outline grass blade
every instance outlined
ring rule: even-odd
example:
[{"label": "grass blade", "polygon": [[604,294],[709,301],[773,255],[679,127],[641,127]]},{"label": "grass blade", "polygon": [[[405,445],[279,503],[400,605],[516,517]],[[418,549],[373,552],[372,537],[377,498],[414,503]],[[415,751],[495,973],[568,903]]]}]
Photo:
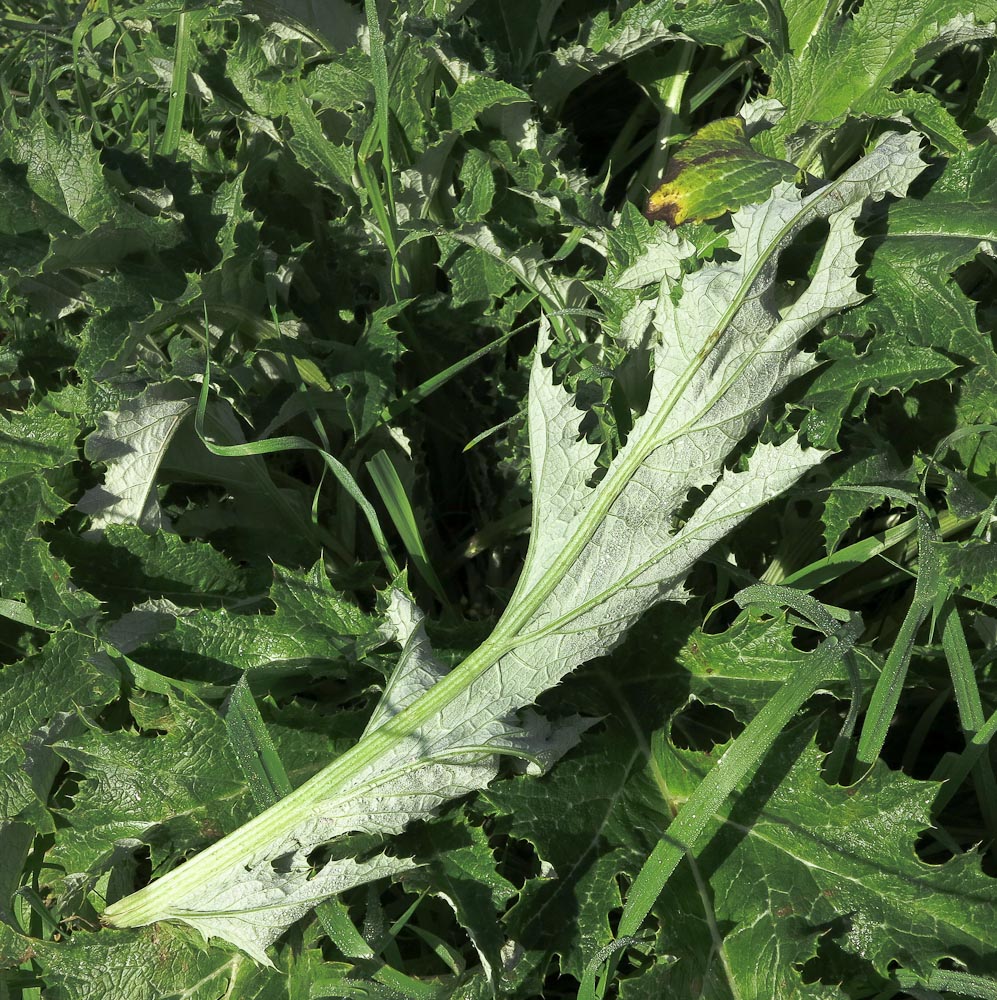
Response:
[{"label": "grass blade", "polygon": [[[962,727],[967,740],[967,750],[976,736],[984,727],[985,721],[981,698],[962,622],[951,595],[944,603],[940,617],[942,644],[951,674]],[[985,823],[991,836],[997,836],[997,784],[990,762],[986,756],[981,756],[974,767],[973,772],[974,783]]]},{"label": "grass blade", "polygon": [[449,600],[431,562],[422,538],[417,519],[404,486],[390,458],[382,449],[367,464],[367,468],[391,518],[418,572],[444,606],[450,610]]},{"label": "grass blade", "polygon": [[262,810],[268,808],[293,789],[290,781],[260,714],[244,673],[232,689],[222,710],[223,717],[230,745],[248,782],[256,805]]},{"label": "grass blade", "polygon": [[917,512],[920,566],[912,601],[873,693],[860,736],[857,757],[859,763],[868,767],[878,758],[885,742],[888,730],[899,701],[918,630],[931,612],[940,586],[938,559],[931,544],[936,534],[923,508],[920,504]]},{"label": "grass blade", "polygon": [[264,440],[234,445],[219,445],[205,435],[204,423],[210,386],[210,354],[206,353],[205,372],[195,414],[195,428],[200,439],[212,454],[224,457],[239,457],[279,453],[298,450],[312,451],[317,453],[345,491],[365,515],[385,566],[392,578],[398,575],[399,569],[385,538],[376,513],[347,468],[326,450],[313,442],[294,435],[281,436]]},{"label": "grass blade", "polygon": [[177,16],[176,36],[167,119],[160,143],[159,153],[166,157],[174,155],[178,148],[187,88],[187,79],[192,43],[190,35],[191,17],[186,11],[181,11]]}]

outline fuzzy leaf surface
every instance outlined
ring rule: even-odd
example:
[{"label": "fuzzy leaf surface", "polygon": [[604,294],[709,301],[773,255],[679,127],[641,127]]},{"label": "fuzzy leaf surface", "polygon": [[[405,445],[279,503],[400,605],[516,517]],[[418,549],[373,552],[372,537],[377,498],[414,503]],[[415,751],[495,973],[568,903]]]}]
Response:
[{"label": "fuzzy leaf surface", "polygon": [[[509,605],[488,640],[449,673],[434,658],[418,617],[397,600],[389,617],[403,656],[363,739],[320,774],[231,835],[150,886],[108,908],[104,920],[125,927],[173,917],[194,924],[207,935],[225,937],[257,956],[318,897],[404,866],[382,856],[367,863],[333,859],[315,873],[306,860],[312,848],[348,833],[389,834],[432,814],[444,801],[487,785],[496,772],[496,750],[515,753],[543,750],[512,717],[581,663],[609,652],[643,612],[663,599],[682,599],[684,579],[697,560],[743,519],[789,486],[823,457],[792,439],[781,445],[759,444],[739,472],[724,465],[775,394],[812,364],[797,351],[797,340],[818,322],[861,300],[853,276],[860,239],[853,226],[867,198],[902,193],[923,168],[916,137],[892,134],[835,181],[805,198],[788,182],[777,185],[768,199],[736,213],[728,243],[733,260],[709,264],[684,278],[681,297],[662,297],[655,320],[654,376],[648,405],[602,480],[593,485],[595,448],[580,436],[581,413],[544,363],[548,334],[543,330],[531,377],[528,419],[534,492],[532,537],[525,565]],[[800,228],[821,217],[828,219],[828,234],[808,287],[789,305],[778,310],[773,291],[780,255]],[[680,521],[677,514],[693,490],[710,490]]]}]

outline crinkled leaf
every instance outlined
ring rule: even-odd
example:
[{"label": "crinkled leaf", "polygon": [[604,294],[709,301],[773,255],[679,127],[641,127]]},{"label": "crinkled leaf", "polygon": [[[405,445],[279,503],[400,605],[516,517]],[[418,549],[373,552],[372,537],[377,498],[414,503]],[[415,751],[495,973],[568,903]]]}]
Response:
[{"label": "crinkled leaf", "polygon": [[934,547],[940,561],[940,572],[957,590],[966,593],[970,598],[994,606],[997,602],[997,548],[989,538],[972,538],[961,543],[951,542],[936,543]]},{"label": "crinkled leaf", "polygon": [[496,860],[487,835],[480,827],[469,823],[467,817],[460,815],[449,822],[440,822],[424,830],[414,846],[423,865],[405,877],[406,887],[412,890],[426,890],[444,900],[470,938],[486,973],[493,984],[499,981],[502,968],[502,950],[507,944],[500,918],[507,904],[516,894],[515,887],[496,870]]},{"label": "crinkled leaf", "polygon": [[[660,915],[661,929],[655,949],[678,958],[661,982],[666,992],[686,990],[692,981],[710,982],[713,996],[841,996],[833,987],[806,993],[796,970],[822,947],[842,949],[874,984],[887,976],[891,961],[923,971],[953,953],[982,973],[993,964],[989,930],[997,903],[993,879],[983,874],[978,856],[971,852],[939,865],[925,864],[913,850],[920,833],[931,825],[931,804],[938,786],[894,773],[879,763],[854,787],[829,786],[821,775],[823,756],[800,730],[780,738],[753,779],[718,820],[717,833],[695,861],[697,880],[686,874],[674,883]],[[689,783],[696,784],[713,762],[704,754],[680,750],[659,739],[653,756],[663,785],[678,797]],[[718,952],[711,927],[725,927]]]},{"label": "crinkled leaf", "polygon": [[997,371],[989,334],[980,332],[976,304],[960,287],[952,273],[997,242],[997,187],[993,179],[997,172],[997,150],[986,144],[949,160],[942,174],[922,201],[898,203],[889,211],[887,236],[876,250],[868,270],[877,294],[856,313],[856,318],[872,322],[885,338],[900,337],[921,347],[938,349]]},{"label": "crinkled leaf", "polygon": [[[809,654],[793,646],[793,627],[784,614],[778,616],[756,609],[748,609],[725,633],[713,634],[697,628],[679,654],[679,661],[689,673],[689,693],[702,702],[727,708],[740,719],[746,720],[757,712]],[[838,662],[833,675],[826,678],[826,689],[847,696],[848,668],[843,660]]]},{"label": "crinkled leaf", "polygon": [[36,776],[46,770],[52,755],[49,745],[60,737],[80,709],[99,709],[117,695],[119,687],[117,672],[100,656],[95,640],[66,629],[53,635],[41,651],[14,664],[5,665],[0,675],[0,820],[11,820],[25,814],[40,828],[51,826],[45,812],[49,787],[36,787]]},{"label": "crinkled leaf", "polygon": [[957,368],[956,363],[940,352],[930,348],[907,345],[888,339],[874,338],[865,353],[856,354],[852,346],[844,342],[837,342],[828,347],[833,362],[814,379],[805,396],[808,413],[804,423],[807,439],[819,447],[834,447],[842,424],[846,416],[864,411],[870,396],[887,394],[894,391],[905,392],[920,384],[943,378]]},{"label": "crinkled leaf", "polygon": [[569,93],[589,78],[670,40],[692,38],[705,44],[721,45],[750,31],[754,14],[749,5],[724,3],[720,0],[705,3],[687,4],[670,1],[636,4],[625,8],[616,18],[609,11],[601,11],[585,23],[575,42],[554,51],[551,62],[540,75],[533,87],[535,98],[546,107],[553,107],[564,101]]},{"label": "crinkled leaf", "polygon": [[257,573],[240,566],[206,542],[186,539],[164,531],[148,534],[135,525],[113,524],[107,526],[99,540],[76,541],[70,538],[62,541],[63,552],[72,564],[74,578],[80,586],[106,602],[108,609],[126,611],[132,606],[147,600],[164,598],[179,606],[218,606],[265,591],[271,572],[262,566]]},{"label": "crinkled leaf", "polygon": [[4,569],[0,579],[0,592],[5,600],[27,599],[33,622],[43,626],[58,626],[68,620],[82,618],[95,610],[99,603],[86,592],[75,588],[70,581],[70,568],[60,559],[52,555],[48,543],[40,534],[42,525],[53,522],[67,507],[41,474],[44,470],[58,470],[70,465],[77,458],[75,421],[60,415],[46,405],[36,405],[21,413],[11,414],[0,429],[0,478],[4,481],[0,498],[0,546],[4,553]]},{"label": "crinkled leaf", "polygon": [[97,428],[87,439],[84,450],[89,461],[105,463],[106,469],[103,486],[88,491],[78,504],[80,509],[90,514],[93,527],[99,529],[111,524],[135,524],[152,533],[166,524],[156,493],[156,483],[165,454],[181,423],[192,414],[195,402],[193,391],[187,384],[176,382],[151,386],[136,397],[123,403],[117,410],[103,413]]},{"label": "crinkled leaf", "polygon": [[986,429],[994,424],[994,412],[993,401],[997,396],[997,373],[981,366],[968,373],[963,379],[960,388],[958,411],[960,422],[969,427],[979,426],[981,432],[968,435],[953,443],[952,447],[966,465],[968,470],[976,475],[989,476],[997,466],[997,434]]},{"label": "crinkled leaf", "polygon": [[[819,446],[834,442],[846,413],[862,413],[871,394],[908,393],[918,385],[951,376],[959,363],[979,366],[963,375],[960,408],[963,423],[992,423],[992,411],[988,403],[997,374],[990,334],[981,331],[977,304],[962,288],[955,273],[994,243],[997,232],[992,222],[995,193],[992,178],[996,161],[994,151],[985,146],[953,158],[922,201],[898,202],[888,213],[886,238],[877,246],[868,269],[876,294],[848,315],[848,327],[855,331],[871,325],[876,332],[866,352],[857,354],[845,341],[830,342],[825,350],[830,360],[800,401],[808,411],[805,425],[808,438]],[[962,440],[957,447],[968,463],[978,451],[979,467],[984,472],[990,460],[990,442]]]},{"label": "crinkled leaf", "polygon": [[212,708],[176,700],[160,709],[155,698],[149,698],[146,710],[156,708],[156,717],[146,722],[155,726],[156,735],[129,731],[106,732],[94,726],[79,736],[58,742],[56,750],[83,778],[72,807],[63,814],[70,827],[61,832],[53,853],[68,872],[87,872],[116,840],[139,839],[151,844],[153,866],[158,866],[192,843],[204,843],[211,837],[235,828],[253,813],[243,775],[231,754],[227,753],[223,721]]},{"label": "crinkled leaf", "polygon": [[541,877],[528,880],[505,919],[505,933],[528,949],[524,963],[544,967],[543,954],[560,954],[562,971],[580,978],[585,961],[613,939],[612,913],[622,905],[618,875],[635,875],[669,817],[665,805],[656,797],[653,777],[641,752],[633,746],[632,733],[615,721],[588,743],[586,754],[566,760],[542,780],[524,777],[499,784],[481,794],[486,809],[497,818],[498,830],[532,845],[538,858]]},{"label": "crinkled leaf", "polygon": [[450,101],[450,108],[453,128],[459,132],[468,131],[474,124],[475,118],[489,108],[497,106],[530,101],[529,95],[520,89],[503,81],[483,76],[477,75],[460,83]]},{"label": "crinkled leaf", "polygon": [[[937,100],[915,92],[894,93],[890,89],[922,59],[935,56],[956,44],[993,37],[997,6],[987,1],[968,5],[957,0],[867,0],[853,13],[826,6],[821,11],[813,3],[791,3],[788,21],[792,38],[798,42],[777,59],[765,58],[772,79],[768,95],[779,100],[786,110],[766,141],[777,144],[800,132],[794,143],[799,144],[814,136],[820,138],[829,123],[839,122],[846,116],[868,115],[887,118],[899,114],[930,127],[936,112],[945,115]],[[944,134],[963,148],[964,140],[959,129],[949,127]],[[934,130],[937,136],[943,127],[940,118]]]},{"label": "crinkled leaf", "polygon": [[358,642],[370,645],[377,635],[375,623],[333,590],[320,562],[308,574],[286,570],[277,570],[270,596],[275,605],[274,614],[230,612],[226,609],[183,612],[176,608],[174,620],[162,622],[162,631],[151,644],[135,652],[137,660],[168,675],[179,671],[215,681],[232,682],[244,671],[258,672],[271,679],[303,672],[325,676],[342,674],[347,661],[354,657]]},{"label": "crinkled leaf", "polygon": [[78,431],[76,421],[60,415],[44,406],[34,406],[21,413],[11,413],[0,419],[0,483],[21,476],[67,465],[77,459],[75,441]]},{"label": "crinkled leaf", "polygon": [[[892,443],[867,428],[865,433],[860,433],[852,438],[846,459],[848,467],[836,477],[834,485],[826,494],[822,518],[827,552],[833,552],[853,522],[866,510],[877,506],[886,499],[885,488],[916,492],[918,487],[917,478],[912,467],[904,467]],[[875,486],[885,487],[882,495],[870,495],[864,488]],[[850,486],[864,487],[860,490],[849,489]]]},{"label": "crinkled leaf", "polygon": [[288,99],[287,115],[294,133],[289,144],[301,165],[312,171],[322,184],[333,189],[349,185],[354,167],[354,151],[344,143],[333,142],[324,134],[308,97],[300,88],[295,88]]},{"label": "crinkled leaf", "polygon": [[52,523],[69,507],[40,475],[31,475],[7,481],[0,492],[0,546],[4,561],[0,584],[0,591],[6,599],[26,599],[39,625],[55,627],[91,616],[99,607],[99,601],[87,592],[73,584],[71,568],[64,560],[54,555],[47,540],[41,536],[44,526]]},{"label": "crinkled leaf", "polygon": [[114,215],[118,206],[105,180],[97,151],[90,137],[66,127],[59,130],[49,127],[40,112],[14,129],[5,129],[0,145],[0,154],[26,166],[28,183],[35,195],[62,214],[67,221],[85,231],[93,230]]},{"label": "crinkled leaf", "polygon": [[[226,995],[244,1000],[287,1000],[287,970],[262,968],[246,956],[220,950],[206,951],[186,928],[164,928],[112,935],[79,932],[63,943],[33,942],[36,960],[44,972],[47,993],[55,1000],[106,1000],[112,996],[119,1000],[162,1000],[168,996],[186,1000],[215,1000]],[[302,967],[317,964],[300,955],[298,959]]]}]

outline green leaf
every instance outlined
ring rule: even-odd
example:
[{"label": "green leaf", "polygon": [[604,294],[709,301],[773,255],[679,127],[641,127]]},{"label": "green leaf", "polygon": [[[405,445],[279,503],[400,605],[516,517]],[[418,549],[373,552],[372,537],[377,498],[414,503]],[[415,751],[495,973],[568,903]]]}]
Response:
[{"label": "green leaf", "polygon": [[[678,655],[681,665],[689,672],[690,694],[702,702],[726,708],[740,719],[751,718],[792,674],[798,670],[811,654],[795,648],[793,642],[793,626],[784,613],[777,615],[755,608],[749,608],[724,632],[715,635],[697,628]],[[846,664],[842,658],[825,679],[827,690],[847,697],[849,676]]]},{"label": "green leaf", "polygon": [[452,910],[474,945],[489,981],[495,986],[500,982],[502,973],[502,951],[506,944],[506,937],[499,919],[507,904],[516,894],[515,887],[496,870],[496,860],[485,832],[478,826],[469,823],[465,816],[459,814],[449,821],[435,824],[418,839],[418,855],[425,865],[406,876],[406,887],[415,890],[423,889],[443,899]]},{"label": "green leaf", "polygon": [[394,395],[394,367],[404,352],[404,346],[397,330],[392,327],[409,303],[405,301],[378,308],[371,317],[356,346],[341,349],[337,352],[338,372],[334,380],[335,386],[346,394],[346,409],[357,438],[365,437],[380,422],[385,408]]},{"label": "green leaf", "polygon": [[55,129],[49,126],[40,111],[14,129],[5,129],[0,144],[0,154],[27,167],[27,181],[34,194],[64,216],[66,220],[85,231],[92,231],[115,215],[118,205],[105,181],[98,154],[90,137],[69,128]]},{"label": "green leaf", "polygon": [[166,674],[179,674],[232,684],[243,671],[251,671],[258,685],[298,674],[327,677],[343,676],[359,645],[369,646],[378,642],[376,624],[331,587],[322,564],[317,563],[308,574],[277,568],[270,596],[275,605],[274,614],[235,614],[226,610],[200,610],[185,614],[178,611],[171,627],[149,645],[136,651],[135,659]]},{"label": "green leaf", "polygon": [[204,845],[248,819],[253,811],[245,779],[227,745],[223,720],[214,710],[193,701],[171,700],[168,705],[159,696],[145,695],[132,702],[141,727],[154,732],[124,731],[107,732],[92,724],[81,736],[61,740],[54,749],[83,779],[71,807],[61,814],[68,826],[61,831],[51,855],[70,873],[88,872],[100,861],[114,841],[135,840],[151,844],[153,868],[170,861],[193,844]]},{"label": "green leaf", "polygon": [[452,284],[453,304],[458,307],[473,304],[491,303],[506,294],[516,283],[516,274],[485,248],[463,245],[448,235],[441,235],[438,239]]},{"label": "green leaf", "polygon": [[290,781],[253,698],[244,674],[230,692],[224,708],[223,715],[230,745],[248,782],[258,809],[267,808],[292,789]]},{"label": "green leaf", "polygon": [[2,763],[0,786],[0,821],[13,820],[25,815],[38,829],[53,829],[46,810],[49,790],[43,779],[50,783],[55,774],[50,768],[53,757],[50,745],[70,729],[79,709],[100,709],[118,694],[119,679],[115,670],[99,657],[95,640],[67,630],[54,634],[40,652],[0,669],[0,756]]},{"label": "green leaf", "polygon": [[931,348],[906,345],[890,339],[874,338],[865,353],[856,353],[852,346],[844,342],[834,342],[826,348],[833,362],[813,380],[804,398],[807,411],[804,428],[807,439],[818,447],[835,447],[840,429],[847,415],[862,414],[872,394],[882,396],[895,391],[903,393],[920,384],[942,378],[954,371],[957,365],[941,353]]},{"label": "green leaf", "polygon": [[955,589],[974,600],[997,606],[997,552],[991,539],[971,538],[961,542],[936,542],[933,547],[939,559],[940,573]]},{"label": "green leaf", "polygon": [[61,550],[73,567],[73,578],[83,588],[107,603],[109,611],[125,611],[146,600],[164,598],[177,605],[217,607],[266,590],[271,574],[269,567],[253,571],[238,565],[206,542],[185,539],[162,530],[150,535],[133,525],[110,524],[99,540],[76,541],[70,537],[61,539]]},{"label": "green leaf", "polygon": [[988,368],[992,374],[997,372],[990,336],[980,332],[975,304],[952,276],[960,266],[966,264],[997,239],[997,183],[997,150],[985,145],[949,160],[940,178],[922,201],[894,205],[889,214],[886,240],[876,249],[868,273],[874,284],[875,297],[857,311],[855,318],[873,323],[884,335],[927,348],[942,350]]},{"label": "green leaf", "polygon": [[323,132],[309,99],[299,85],[288,101],[287,115],[294,133],[288,143],[301,165],[312,171],[322,184],[335,190],[344,186],[351,187],[355,161],[353,150],[346,145],[332,142]]},{"label": "green leaf", "polygon": [[463,192],[460,202],[454,207],[454,216],[459,223],[474,223],[482,221],[492,206],[497,190],[492,164],[487,156],[479,150],[470,149],[461,164],[459,179]]},{"label": "green leaf", "polygon": [[548,111],[564,102],[568,94],[588,79],[666,42],[690,37],[706,45],[722,45],[751,31],[753,18],[759,13],[742,4],[730,4],[715,0],[693,4],[658,0],[658,2],[635,4],[624,9],[615,19],[609,11],[601,11],[584,23],[576,41],[554,51],[552,60],[535,81],[533,92],[537,99]]},{"label": "green leaf", "polygon": [[448,603],[446,594],[437,576],[423,541],[419,522],[403,483],[389,455],[383,451],[378,451],[367,465],[368,470],[388,512],[405,545],[407,551],[419,574],[446,607]]},{"label": "green leaf", "polygon": [[654,777],[641,751],[633,746],[632,734],[616,721],[586,745],[586,753],[564,761],[542,780],[524,776],[494,786],[480,796],[498,819],[498,830],[534,846],[540,868],[540,877],[528,880],[505,920],[505,933],[529,950],[524,961],[543,968],[543,954],[560,954],[562,971],[580,979],[586,961],[614,938],[611,916],[622,903],[618,877],[635,875],[669,817],[666,805],[656,794]]},{"label": "green leaf", "polygon": [[45,405],[37,405],[19,413],[7,413],[0,421],[0,482],[49,469],[61,468],[78,459],[75,442],[78,431],[76,421],[60,415]]},{"label": "green leaf", "polygon": [[850,439],[848,453],[844,457],[848,467],[835,477],[834,484],[825,497],[822,515],[827,553],[831,553],[837,548],[843,536],[852,524],[865,510],[876,507],[886,499],[886,493],[871,496],[864,490],[848,489],[849,486],[869,487],[873,486],[917,492],[918,486],[917,478],[912,467],[904,467],[891,442],[868,427]]},{"label": "green leaf", "polygon": [[450,99],[450,109],[453,128],[459,132],[465,132],[474,127],[476,118],[489,108],[530,101],[529,95],[520,89],[504,81],[475,74],[471,79],[461,82]]},{"label": "green leaf", "polygon": [[771,158],[754,150],[748,141],[742,119],[733,117],[709,123],[680,145],[669,160],[668,167],[659,187],[649,197],[645,213],[651,221],[664,221],[673,228],[688,220],[701,221],[715,218],[744,204],[764,199],[777,182],[793,180],[798,170],[792,163]]},{"label": "green leaf", "polygon": [[345,0],[333,0],[327,3],[318,3],[313,0],[274,0],[273,7],[283,15],[289,15],[302,25],[323,35],[334,49],[343,49],[355,40],[363,17]]},{"label": "green leaf", "polygon": [[976,475],[990,476],[997,465],[997,435],[985,429],[992,425],[994,414],[992,402],[997,394],[997,374],[982,366],[965,375],[960,388],[958,411],[960,423],[968,427],[980,426],[984,433],[969,435],[951,444],[952,450],[958,454],[970,472]]},{"label": "green leaf", "polygon": [[992,38],[997,6],[987,1],[968,5],[954,0],[868,0],[853,13],[836,13],[832,6],[793,2],[787,5],[789,11],[790,51],[776,59],[763,59],[772,78],[768,94],[779,101],[786,110],[767,139],[805,150],[792,158],[802,166],[809,167],[815,146],[829,133],[828,126],[850,116],[866,115],[887,118],[899,114],[930,129],[932,123],[962,149],[965,143],[958,128],[944,126],[934,113],[947,114],[934,99],[917,92],[894,93],[890,89],[918,63],[931,58],[953,46],[979,39]]},{"label": "green leaf", "polygon": [[[165,928],[156,930],[110,935],[78,932],[66,943],[37,942],[34,949],[52,1000],[104,1000],[112,996],[119,1000],[159,1000],[166,997],[182,997],[186,1000],[215,1000],[226,995],[246,1000],[287,1000],[287,970],[265,969],[244,956],[219,950],[205,951],[188,929]],[[301,956],[300,965],[316,964],[314,958]],[[295,979],[307,974],[304,967],[295,971]]]},{"label": "green leaf", "polygon": [[42,535],[45,526],[52,524],[68,507],[41,476],[33,475],[6,481],[0,495],[0,552],[4,561],[0,584],[3,596],[8,599],[25,599],[40,626],[60,627],[68,621],[80,621],[92,616],[99,607],[99,601],[72,582],[70,565],[52,553],[49,543]]},{"label": "green leaf", "polygon": [[[714,981],[720,997],[755,993],[774,996],[841,996],[837,991],[802,992],[796,969],[817,953],[818,940],[852,957],[870,985],[887,976],[893,961],[924,971],[956,951],[970,968],[989,972],[992,959],[987,941],[997,899],[992,880],[981,872],[979,856],[969,852],[941,865],[924,864],[913,850],[920,833],[930,826],[935,784],[913,780],[878,764],[854,787],[829,786],[820,775],[824,756],[811,744],[799,747],[805,730],[781,738],[755,777],[718,820],[716,834],[695,863],[699,879],[708,884],[708,896],[686,875],[675,886],[668,906],[660,911],[661,933],[654,950],[675,955],[678,960],[661,981],[668,991],[680,990],[695,979]],[[678,793],[712,764],[704,755],[682,752],[661,740],[655,747],[655,759],[665,785]],[[720,953],[711,944],[710,926],[725,928]]]},{"label": "green leaf", "polygon": [[58,231],[64,224],[64,218],[58,210],[47,202],[36,197],[26,178],[19,177],[5,164],[0,171],[0,231],[9,236],[41,232]]},{"label": "green leaf", "polygon": [[[105,175],[98,152],[90,136],[76,131],[66,122],[59,129],[50,126],[39,111],[13,128],[5,129],[0,141],[0,154],[26,166],[26,182],[33,196],[26,212],[23,206],[23,196],[14,195],[21,208],[8,216],[7,227],[15,232],[25,232],[32,217],[51,240],[47,254],[32,261],[24,259],[14,267],[21,277],[34,280],[14,282],[27,290],[43,281],[52,283],[71,299],[66,309],[76,309],[83,303],[68,290],[80,276],[55,274],[77,268],[111,268],[130,255],[141,255],[155,248],[175,245],[182,236],[175,213],[146,214],[116,191]],[[45,278],[33,277],[45,271]]]}]

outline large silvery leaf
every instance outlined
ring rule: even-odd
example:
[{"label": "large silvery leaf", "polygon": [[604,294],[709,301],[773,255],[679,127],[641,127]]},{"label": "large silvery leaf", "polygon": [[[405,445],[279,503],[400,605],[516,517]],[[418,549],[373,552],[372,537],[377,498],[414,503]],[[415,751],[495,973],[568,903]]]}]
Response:
[{"label": "large silvery leaf", "polygon": [[[264,949],[317,898],[402,863],[380,858],[361,866],[335,858],[317,872],[306,861],[313,848],[348,833],[389,834],[433,813],[443,801],[484,786],[495,773],[496,752],[525,755],[543,767],[563,748],[563,739],[516,724],[513,715],[579,665],[612,649],[639,615],[660,600],[683,598],[683,580],[698,559],[737,524],[822,459],[793,440],[781,445],[759,445],[738,472],[724,467],[774,395],[813,363],[795,347],[800,337],[824,318],[861,300],[853,276],[859,243],[854,224],[866,199],[902,193],[922,168],[916,136],[889,135],[838,179],[804,198],[791,183],[778,184],[767,200],[737,212],[728,239],[729,259],[687,275],[671,296],[663,295],[655,315],[654,377],[647,408],[601,480],[594,482],[596,448],[579,436],[582,414],[543,361],[548,333],[543,331],[530,379],[529,426],[534,497],[532,535],[526,562],[511,602],[487,641],[449,673],[433,657],[416,611],[399,595],[388,616],[402,650],[401,660],[362,739],[326,769],[249,823],[144,889],[108,907],[103,920],[113,926],[135,926],[165,919],[180,919],[262,957]],[[775,285],[779,256],[802,226],[826,218],[828,234],[806,290],[779,309]]]}]

